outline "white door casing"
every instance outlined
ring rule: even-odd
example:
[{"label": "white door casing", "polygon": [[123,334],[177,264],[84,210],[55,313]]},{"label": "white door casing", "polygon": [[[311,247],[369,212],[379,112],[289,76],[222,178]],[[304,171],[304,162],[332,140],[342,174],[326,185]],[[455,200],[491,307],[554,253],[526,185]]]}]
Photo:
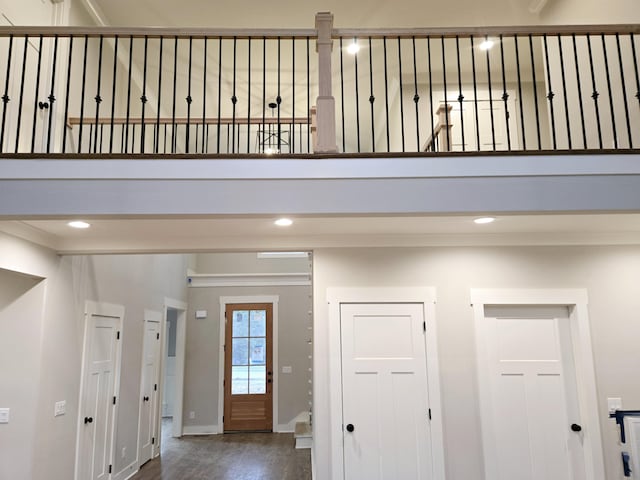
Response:
[{"label": "white door casing", "polygon": [[138,459],[139,467],[154,457],[153,447],[158,438],[159,422],[158,409],[159,389],[160,379],[161,325],[162,316],[161,312],[145,310],[143,349],[141,379],[139,423]]},{"label": "white door casing", "polygon": [[429,406],[427,383],[424,319],[423,303],[408,304],[342,304],[341,306],[341,322],[343,393],[343,430],[345,478],[351,480],[390,480],[394,479],[413,480],[433,480],[431,460]]},{"label": "white door casing", "polygon": [[435,317],[435,289],[426,287],[410,288],[390,288],[327,288],[327,298],[329,305],[329,350],[328,354],[329,368],[329,404],[330,426],[329,430],[331,479],[336,480],[352,480],[345,476],[345,454],[343,422],[343,392],[341,330],[341,309],[346,304],[418,304],[426,323],[426,336],[420,328],[421,337],[426,346],[426,357],[427,391],[425,395],[429,403],[425,408],[425,415],[431,410],[431,421],[424,419],[430,425],[428,442],[431,446],[431,457],[426,451],[424,458],[431,466],[429,472],[432,479],[445,479],[441,403],[440,398],[439,375]]},{"label": "white door casing", "polygon": [[[587,298],[585,290],[569,290],[471,289],[475,321],[481,425],[486,479],[499,480],[513,478],[555,480],[595,480],[604,478],[604,471],[591,345],[587,312]],[[580,425],[583,431],[573,432],[569,427],[574,423]]]},{"label": "white door casing", "polygon": [[113,400],[118,397],[119,385],[122,336],[121,335],[124,306],[87,301],[85,309],[85,328],[82,372],[79,409],[76,456],[76,480],[104,480],[110,478],[110,467],[113,463],[113,451],[116,435],[115,427],[116,423],[118,402]]}]

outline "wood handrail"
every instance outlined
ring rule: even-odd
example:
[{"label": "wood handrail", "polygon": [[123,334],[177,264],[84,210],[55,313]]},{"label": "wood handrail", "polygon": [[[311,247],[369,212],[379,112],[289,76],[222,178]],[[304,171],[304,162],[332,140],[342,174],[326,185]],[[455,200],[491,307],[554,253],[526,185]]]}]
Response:
[{"label": "wood handrail", "polygon": [[[192,117],[188,121],[186,117],[176,117],[175,119],[171,117],[145,117],[144,120],[140,117],[131,117],[128,119],[125,117],[101,117],[96,120],[95,117],[69,117],[67,121],[68,126],[80,125],[82,119],[82,125],[109,125],[113,123],[115,125],[139,125],[143,123],[146,125],[185,125],[188,123],[191,125],[203,125],[203,118]],[[218,118],[209,117],[204,119],[204,124],[209,125],[215,124],[228,125],[234,124],[241,125],[260,125],[264,124],[273,125],[289,125],[293,124],[298,125],[309,125],[311,122],[310,118],[298,117],[294,118],[290,117],[284,117],[279,120],[274,117],[268,117],[263,120],[261,117],[251,118],[239,118],[224,117]]]}]

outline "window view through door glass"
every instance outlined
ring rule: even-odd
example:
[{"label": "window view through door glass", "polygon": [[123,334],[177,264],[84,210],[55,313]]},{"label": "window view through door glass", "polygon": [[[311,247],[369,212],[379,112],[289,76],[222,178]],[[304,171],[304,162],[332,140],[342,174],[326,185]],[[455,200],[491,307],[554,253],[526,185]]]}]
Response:
[{"label": "window view through door glass", "polygon": [[266,394],[266,363],[267,353],[266,322],[266,310],[237,310],[233,312],[232,327],[232,380],[231,391],[232,395],[247,394]]}]

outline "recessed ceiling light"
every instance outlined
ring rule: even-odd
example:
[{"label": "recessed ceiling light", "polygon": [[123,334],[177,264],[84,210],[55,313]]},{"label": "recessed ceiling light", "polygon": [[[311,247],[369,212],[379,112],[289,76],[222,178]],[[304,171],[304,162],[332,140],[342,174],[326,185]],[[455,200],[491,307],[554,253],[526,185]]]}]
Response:
[{"label": "recessed ceiling light", "polygon": [[293,221],[291,219],[285,218],[280,218],[274,222],[276,226],[281,226],[283,227],[292,225]]},{"label": "recessed ceiling light", "polygon": [[487,39],[486,40],[481,43],[480,42],[479,48],[484,51],[491,49],[494,45],[495,42],[491,40]]},{"label": "recessed ceiling light", "polygon": [[73,228],[80,229],[86,229],[92,226],[88,223],[83,221],[69,221],[67,225]]},{"label": "recessed ceiling light", "polygon": [[495,218],[493,217],[480,217],[482,218],[478,218],[474,219],[474,223],[479,224],[486,224],[491,223],[495,221]]},{"label": "recessed ceiling light", "polygon": [[359,52],[360,48],[360,45],[356,42],[354,42],[347,46],[347,52],[351,54],[355,54]]}]

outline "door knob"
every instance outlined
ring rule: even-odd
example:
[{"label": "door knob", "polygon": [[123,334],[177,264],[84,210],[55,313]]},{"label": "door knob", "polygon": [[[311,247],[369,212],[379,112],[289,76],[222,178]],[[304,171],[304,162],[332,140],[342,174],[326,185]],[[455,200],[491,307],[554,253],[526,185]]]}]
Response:
[{"label": "door knob", "polygon": [[149,398],[150,397],[147,396],[143,397],[143,401],[147,402],[148,400],[149,402]]},{"label": "door knob", "polygon": [[84,424],[92,423],[93,422],[93,418],[91,417],[85,417],[84,420]]},{"label": "door knob", "polygon": [[346,426],[346,430],[351,433],[351,432],[355,431],[353,430],[355,429],[353,424],[349,424]]},{"label": "door knob", "polygon": [[580,432],[582,429],[583,428],[579,425],[574,423],[574,424],[571,425],[571,430],[575,432]]}]

